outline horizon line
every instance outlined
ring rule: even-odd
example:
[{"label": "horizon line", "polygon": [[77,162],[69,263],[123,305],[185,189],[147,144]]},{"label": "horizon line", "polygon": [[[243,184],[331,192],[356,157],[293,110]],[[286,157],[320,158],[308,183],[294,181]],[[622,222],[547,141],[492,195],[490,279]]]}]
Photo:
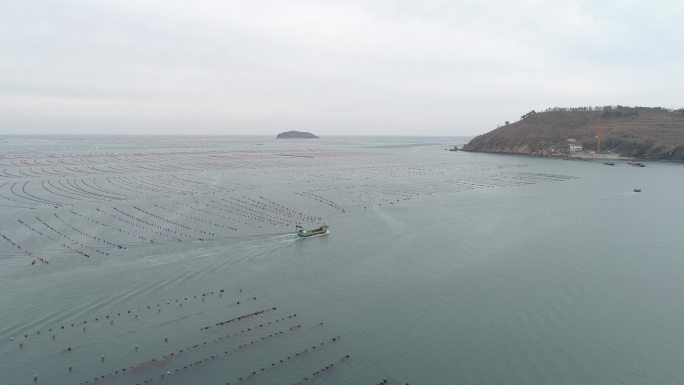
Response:
[{"label": "horizon line", "polygon": [[[127,136],[132,137],[261,137],[282,140],[301,140],[302,138],[276,138],[276,135],[258,134],[104,134],[100,133],[94,134],[29,134],[0,134],[0,137],[48,137],[52,136],[57,137],[80,136],[103,137],[123,137]],[[459,138],[477,136],[475,135],[405,135],[401,134],[391,135],[365,135],[343,134],[333,134],[331,135],[323,135],[316,138],[304,138],[302,139],[322,139],[326,137],[396,137],[419,138],[427,138],[450,137]]]}]

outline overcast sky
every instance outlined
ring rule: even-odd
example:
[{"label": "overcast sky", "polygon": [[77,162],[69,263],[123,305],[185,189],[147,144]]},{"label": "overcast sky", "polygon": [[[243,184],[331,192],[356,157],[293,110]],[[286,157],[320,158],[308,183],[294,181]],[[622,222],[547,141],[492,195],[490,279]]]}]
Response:
[{"label": "overcast sky", "polygon": [[506,120],[514,121],[529,110],[549,107],[616,104],[674,107],[684,106],[684,1],[578,1],[484,1],[362,0],[356,1],[166,0],[34,1],[0,0],[0,134],[134,134],[271,134],[290,129],[311,131],[323,135],[470,135],[486,132]]}]

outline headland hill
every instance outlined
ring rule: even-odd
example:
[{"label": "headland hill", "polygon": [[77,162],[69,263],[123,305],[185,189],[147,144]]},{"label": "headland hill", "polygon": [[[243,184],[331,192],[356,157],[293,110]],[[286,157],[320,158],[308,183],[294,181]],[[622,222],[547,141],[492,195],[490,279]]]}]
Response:
[{"label": "headland hill", "polygon": [[320,138],[314,134],[309,132],[295,131],[286,131],[288,132],[283,132],[279,133],[276,137],[278,139],[313,139]]},{"label": "headland hill", "polygon": [[556,156],[566,158],[630,158],[634,159],[684,161],[684,109],[671,109],[659,107],[631,107],[614,106],[565,108],[557,107],[547,109],[542,112],[531,111],[521,116],[519,121],[505,124],[485,134],[476,137],[463,147],[463,151],[509,154],[519,154],[539,156]]}]

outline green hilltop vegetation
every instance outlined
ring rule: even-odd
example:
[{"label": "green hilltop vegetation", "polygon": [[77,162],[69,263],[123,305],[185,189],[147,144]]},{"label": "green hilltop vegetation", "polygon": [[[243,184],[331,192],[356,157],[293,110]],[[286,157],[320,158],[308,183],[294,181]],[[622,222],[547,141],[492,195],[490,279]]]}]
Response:
[{"label": "green hilltop vegetation", "polygon": [[295,131],[286,131],[288,132],[283,132],[279,133],[276,137],[278,139],[311,139],[320,138],[317,136],[309,132]]},{"label": "green hilltop vegetation", "polygon": [[684,161],[684,109],[670,109],[659,107],[631,107],[617,106],[562,108],[556,107],[540,112],[531,111],[523,115],[519,121],[512,123],[507,122],[502,126],[485,134],[476,137],[463,147],[464,151],[551,156],[576,156],[591,155],[600,147],[600,154],[609,154],[644,159],[673,160]]}]

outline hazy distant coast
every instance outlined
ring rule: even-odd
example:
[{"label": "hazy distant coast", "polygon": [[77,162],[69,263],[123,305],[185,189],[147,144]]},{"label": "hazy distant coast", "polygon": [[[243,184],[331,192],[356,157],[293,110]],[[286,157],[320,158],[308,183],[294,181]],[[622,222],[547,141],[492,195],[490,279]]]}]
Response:
[{"label": "hazy distant coast", "polygon": [[464,151],[583,158],[629,158],[684,161],[684,109],[675,110],[656,107],[639,107],[607,106],[603,107],[553,108],[540,112],[531,111],[522,116],[519,121],[512,123],[506,122],[496,129],[474,138],[463,147]]}]

